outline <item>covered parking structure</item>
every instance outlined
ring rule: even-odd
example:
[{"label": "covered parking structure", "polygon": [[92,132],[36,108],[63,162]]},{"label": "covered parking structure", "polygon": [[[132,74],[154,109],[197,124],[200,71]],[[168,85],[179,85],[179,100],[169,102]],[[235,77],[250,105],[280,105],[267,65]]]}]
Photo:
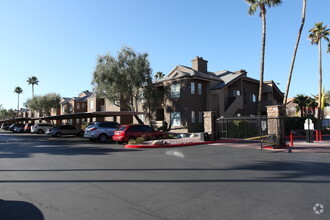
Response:
[{"label": "covered parking structure", "polygon": [[147,113],[143,112],[123,111],[104,111],[100,112],[83,112],[66,114],[60,115],[42,117],[32,118],[30,119],[33,120],[57,121],[53,124],[63,124],[63,120],[72,120],[74,126],[75,125],[77,119],[84,119],[84,121],[89,122],[93,122],[94,118],[97,121],[104,121],[106,116],[107,117],[113,117],[113,121],[117,121],[117,117],[121,117],[124,116],[132,118],[128,120],[127,121],[126,119],[127,123],[132,123],[133,121],[132,117],[136,115],[143,115]]},{"label": "covered parking structure", "polygon": [[32,120],[32,118],[28,117],[21,117],[23,118],[18,118],[8,119],[0,120],[0,124],[5,124],[20,123],[26,123]]},{"label": "covered parking structure", "polygon": [[[86,119],[83,121],[92,122],[94,119],[102,121],[107,117],[113,117],[114,121],[117,121],[117,117],[126,116],[130,116],[132,117],[136,115],[144,115],[147,113],[143,112],[121,111],[103,111],[101,112],[84,112],[74,113],[59,115],[41,117],[37,117],[31,118],[32,117],[18,118],[12,119],[0,120],[0,123],[9,123],[7,124],[14,123],[25,123],[39,121],[39,122],[44,121],[57,121],[53,124],[62,124],[63,119],[64,120],[73,120],[74,123],[76,119]],[[131,121],[127,119],[128,123],[133,123],[128,121]]]}]

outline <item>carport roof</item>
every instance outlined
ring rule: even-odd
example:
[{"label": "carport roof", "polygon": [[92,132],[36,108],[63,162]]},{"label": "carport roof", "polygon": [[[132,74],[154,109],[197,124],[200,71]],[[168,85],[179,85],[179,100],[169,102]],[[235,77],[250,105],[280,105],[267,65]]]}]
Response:
[{"label": "carport roof", "polygon": [[29,117],[20,117],[22,118],[18,118],[10,119],[0,120],[0,123],[9,123],[23,121],[27,121],[32,119]]},{"label": "carport roof", "polygon": [[62,115],[50,116],[44,117],[40,117],[32,118],[32,120],[36,120],[40,119],[47,120],[58,120],[67,119],[86,118],[102,117],[113,116],[131,116],[143,114],[147,114],[145,112],[141,112],[123,111],[102,111],[100,112],[83,112],[66,114]]},{"label": "carport roof", "polygon": [[123,111],[103,111],[99,112],[83,112],[75,113],[60,115],[53,116],[39,117],[32,118],[28,117],[23,118],[19,118],[4,120],[0,120],[0,123],[2,123],[20,121],[39,120],[39,119],[46,120],[58,120],[67,119],[86,118],[102,117],[113,116],[131,116],[145,114],[147,113],[143,112]]}]

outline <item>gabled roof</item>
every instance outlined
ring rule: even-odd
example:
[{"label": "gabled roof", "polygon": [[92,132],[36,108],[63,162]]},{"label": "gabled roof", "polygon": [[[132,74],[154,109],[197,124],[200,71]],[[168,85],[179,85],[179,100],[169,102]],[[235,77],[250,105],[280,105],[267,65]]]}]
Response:
[{"label": "gabled roof", "polygon": [[269,85],[274,88],[277,93],[278,91],[278,94],[282,96],[283,97],[284,97],[284,93],[282,92],[281,91],[273,80],[269,80],[271,81],[264,81],[264,83]]},{"label": "gabled roof", "polygon": [[211,81],[222,81],[222,80],[219,76],[212,72],[205,73],[201,72],[195,70],[190,67],[185,66],[181,65],[178,65],[166,76],[163,78],[158,80],[157,83],[171,80],[175,79],[184,78],[182,77],[198,78],[202,80]]},{"label": "gabled roof", "polygon": [[246,72],[240,71],[232,72],[225,70],[227,71],[222,71],[216,72],[216,74],[221,80],[221,82],[220,82],[211,88],[211,90],[214,90],[221,89],[242,77],[246,77]]},{"label": "gabled roof", "polygon": [[67,97],[62,97],[59,104],[64,104],[70,101],[72,99]]}]

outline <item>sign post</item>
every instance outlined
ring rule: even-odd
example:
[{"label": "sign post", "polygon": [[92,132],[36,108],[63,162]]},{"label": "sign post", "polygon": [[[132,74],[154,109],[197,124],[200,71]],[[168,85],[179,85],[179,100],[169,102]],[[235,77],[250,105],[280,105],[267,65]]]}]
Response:
[{"label": "sign post", "polygon": [[304,129],[306,132],[306,142],[309,143],[313,143],[313,137],[314,125],[311,119],[307,118],[309,119],[306,119],[304,125]]}]

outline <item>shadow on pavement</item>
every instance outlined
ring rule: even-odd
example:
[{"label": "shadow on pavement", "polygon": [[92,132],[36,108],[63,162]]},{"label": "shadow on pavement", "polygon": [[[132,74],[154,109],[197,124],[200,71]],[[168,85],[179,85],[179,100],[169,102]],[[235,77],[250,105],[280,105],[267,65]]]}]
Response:
[{"label": "shadow on pavement", "polygon": [[48,143],[44,145],[39,144],[35,145],[32,143],[9,143],[0,145],[0,159],[5,158],[26,158],[30,157],[34,154],[64,155],[70,156],[79,155],[107,155],[113,153],[121,152],[125,152],[140,151],[135,149],[116,148],[93,146],[84,146],[67,144],[65,145],[53,143]]},{"label": "shadow on pavement", "polygon": [[[130,174],[134,172],[140,173],[142,178],[144,176],[149,176],[152,178],[130,179],[88,179],[90,178],[76,180],[56,179],[51,180],[39,179],[15,180],[0,180],[0,183],[88,183],[92,182],[97,183],[189,183],[232,182],[232,183],[239,182],[267,182],[290,183],[316,183],[329,184],[330,182],[329,175],[330,177],[329,163],[303,161],[299,162],[272,162],[266,161],[253,164],[249,164],[224,168],[169,168],[121,169],[56,169],[52,170],[46,169],[36,169],[0,170],[0,172],[82,172],[109,172],[108,176],[112,176],[110,173],[117,172]],[[226,172],[231,172],[233,171],[250,171],[253,173],[248,173],[248,178],[226,178]],[[206,175],[209,171],[211,175],[201,179],[197,177],[202,172]],[[174,178],[168,179],[166,177],[168,172],[175,173]],[[188,178],[182,179],[180,173],[187,175],[188,173],[191,177],[195,177],[197,178]],[[160,179],[152,177],[159,177],[159,172],[165,172],[165,177]],[[158,173],[158,175],[150,176],[151,173]]]},{"label": "shadow on pavement", "polygon": [[42,213],[37,207],[30,203],[22,201],[10,201],[0,200],[0,213],[1,217],[0,219],[5,220],[26,219],[40,220],[44,220],[44,217]]}]

